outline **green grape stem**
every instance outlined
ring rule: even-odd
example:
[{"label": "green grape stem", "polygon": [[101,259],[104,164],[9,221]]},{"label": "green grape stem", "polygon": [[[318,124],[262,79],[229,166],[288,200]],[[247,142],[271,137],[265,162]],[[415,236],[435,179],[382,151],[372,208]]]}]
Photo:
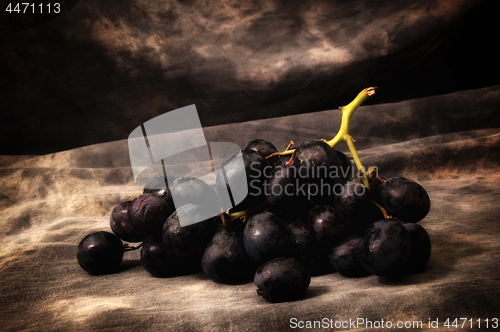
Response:
[{"label": "green grape stem", "polygon": [[362,90],[356,97],[356,98],[347,105],[339,108],[342,114],[341,126],[336,136],[331,140],[327,142],[333,149],[337,145],[342,141],[346,142],[351,153],[358,170],[360,172],[363,183],[369,189],[368,178],[367,180],[365,169],[360,160],[357,152],[354,145],[354,140],[349,134],[350,121],[352,116],[359,106],[363,104],[366,100],[375,95],[375,91],[376,87],[372,87]]},{"label": "green grape stem", "polygon": [[[375,95],[375,89],[378,87],[370,87],[363,90],[347,105],[339,108],[342,114],[341,125],[339,130],[335,137],[329,141],[326,142],[333,148],[343,141],[345,141],[351,153],[358,171],[361,175],[362,182],[368,189],[369,187],[368,180],[366,176],[366,171],[360,160],[354,144],[354,139],[349,134],[350,121],[352,116],[359,106],[360,106],[368,99]],[[284,151],[272,154],[266,158],[278,155],[289,155],[294,153],[295,149],[288,149]]]},{"label": "green grape stem", "polygon": [[[266,200],[251,208],[237,212],[228,213],[225,215],[229,216],[230,220],[235,219],[239,219],[244,222],[246,221],[246,216],[248,215],[252,215],[258,212],[258,211],[262,211],[266,210],[268,205]],[[225,223],[227,221],[223,220],[224,224]]]}]

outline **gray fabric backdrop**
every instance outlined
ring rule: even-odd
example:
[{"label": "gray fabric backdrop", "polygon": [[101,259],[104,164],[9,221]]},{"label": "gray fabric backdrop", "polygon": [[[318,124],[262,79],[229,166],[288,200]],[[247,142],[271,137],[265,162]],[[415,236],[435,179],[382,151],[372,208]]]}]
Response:
[{"label": "gray fabric backdrop", "polygon": [[[497,1],[448,0],[390,1],[205,1],[67,1],[68,13],[38,26],[28,17],[0,12],[0,101],[2,108],[0,119],[0,305],[1,331],[142,330],[175,331],[291,331],[290,319],[347,321],[363,318],[375,321],[422,321],[424,327],[438,318],[441,331],[446,319],[464,318],[480,320],[484,331],[486,319],[498,318],[500,305],[499,228],[500,85],[493,32],[498,31]],[[427,189],[432,203],[429,215],[420,223],[428,230],[434,248],[425,271],[391,280],[373,276],[351,280],[335,273],[314,277],[304,300],[270,305],[257,295],[253,282],[234,286],[216,284],[202,274],[160,280],[149,275],[139,263],[139,251],[126,253],[120,274],[92,277],[77,266],[76,251],[80,239],[93,230],[109,230],[109,217],[114,206],[143,192],[133,181],[126,140],[131,131],[145,121],[165,112],[196,103],[208,142],[227,141],[241,145],[254,138],[268,139],[282,151],[292,139],[296,144],[314,138],[333,138],[341,121],[337,108],[349,102],[362,88],[378,85],[377,95],[355,113],[351,130],[364,165],[378,166],[382,176],[403,175],[417,181]],[[337,148],[348,151],[343,143]]]},{"label": "gray fabric backdrop", "polygon": [[[423,273],[402,276],[395,281],[373,276],[356,279],[345,278],[336,273],[313,277],[304,300],[270,305],[256,294],[256,286],[251,282],[234,286],[216,284],[201,273],[183,277],[160,279],[150,276],[140,265],[138,252],[126,253],[121,271],[114,275],[90,276],[77,265],[76,252],[79,241],[93,230],[109,230],[109,216],[114,206],[123,201],[132,199],[142,192],[134,183],[129,161],[126,141],[104,143],[38,157],[5,157],[1,159],[0,232],[3,242],[0,258],[0,314],[5,330],[48,331],[87,330],[236,331],[291,331],[290,319],[319,320],[326,318],[337,320],[364,318],[374,321],[422,321],[424,327],[439,318],[440,329],[447,318],[472,318],[477,329],[477,319],[496,318],[500,307],[499,264],[499,196],[500,128],[465,130],[459,126],[482,117],[494,120],[498,112],[500,86],[390,104],[362,106],[353,117],[352,135],[356,138],[364,165],[378,165],[382,176],[403,175],[420,182],[428,191],[432,204],[430,214],[419,223],[428,230],[433,246],[431,259]],[[258,137],[270,139],[282,150],[291,139],[298,142],[313,138],[330,138],[337,129],[340,115],[337,109],[323,112],[205,128],[208,140],[233,140],[239,143]],[[415,114],[426,115],[429,133],[421,136],[421,124],[412,120]],[[444,104],[460,105],[445,112]],[[437,119],[432,117],[439,112],[443,115]]]}]

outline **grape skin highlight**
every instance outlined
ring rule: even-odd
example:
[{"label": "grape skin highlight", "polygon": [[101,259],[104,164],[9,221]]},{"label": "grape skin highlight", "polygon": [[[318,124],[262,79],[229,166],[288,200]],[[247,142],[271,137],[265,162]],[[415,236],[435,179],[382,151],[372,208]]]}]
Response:
[{"label": "grape skin highlight", "polygon": [[430,200],[428,194],[422,186],[411,180],[401,177],[393,177],[385,182],[379,189],[378,194],[381,204],[386,210],[388,214],[404,222],[417,222],[423,219],[428,213],[430,209]]},{"label": "grape skin highlight", "polygon": [[100,231],[98,232],[94,232],[83,238],[78,247],[77,254],[77,259],[80,266],[86,271],[95,275],[107,274],[116,272],[123,258],[123,243],[117,236],[109,232]]},{"label": "grape skin highlight", "polygon": [[254,277],[254,281],[258,288],[257,293],[268,301],[273,302],[282,302],[296,300],[302,297],[308,288],[311,280],[310,273],[297,259],[288,257],[279,257],[267,262],[257,269]]},{"label": "grape skin highlight", "polygon": [[367,232],[363,240],[361,248],[361,261],[364,268],[371,273],[380,276],[387,276],[396,275],[402,272],[403,268],[409,257],[411,248],[410,237],[408,230],[399,222],[394,220],[387,219],[375,222]]}]

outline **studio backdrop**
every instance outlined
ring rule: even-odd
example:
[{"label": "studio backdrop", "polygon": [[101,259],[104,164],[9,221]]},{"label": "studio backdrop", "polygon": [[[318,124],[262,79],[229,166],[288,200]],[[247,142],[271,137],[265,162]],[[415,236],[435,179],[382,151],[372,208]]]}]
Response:
[{"label": "studio backdrop", "polygon": [[[498,2],[494,0],[342,1],[143,1],[66,1],[51,5],[52,14],[33,11],[49,9],[48,4],[16,8],[16,3],[5,2],[0,15],[0,238],[0,313],[3,329],[10,331],[118,330],[207,331],[280,331],[313,330],[315,320],[332,330],[358,330],[383,329],[382,321],[407,328],[447,329],[454,322],[468,331],[497,327],[500,306],[499,229],[500,95],[497,52]],[[253,279],[233,285],[214,282],[200,269],[183,276],[155,278],[141,264],[141,249],[125,253],[118,273],[94,276],[83,270],[77,262],[77,246],[86,235],[95,231],[109,231],[112,209],[141,195],[144,189],[136,183],[130,157],[128,139],[133,130],[147,129],[148,120],[194,104],[206,142],[228,142],[237,148],[256,138],[266,139],[283,152],[292,140],[297,145],[312,139],[333,139],[341,125],[340,107],[350,103],[363,88],[377,86],[376,94],[356,110],[349,130],[363,166],[376,166],[382,178],[402,176],[422,184],[431,199],[431,210],[419,224],[427,230],[433,247],[430,259],[422,272],[390,278],[374,276],[349,278],[332,271],[315,275],[301,300],[271,304],[257,294]],[[353,158],[345,142],[335,148]],[[216,180],[214,176],[206,181],[214,188]],[[218,166],[223,160],[212,158]]]}]

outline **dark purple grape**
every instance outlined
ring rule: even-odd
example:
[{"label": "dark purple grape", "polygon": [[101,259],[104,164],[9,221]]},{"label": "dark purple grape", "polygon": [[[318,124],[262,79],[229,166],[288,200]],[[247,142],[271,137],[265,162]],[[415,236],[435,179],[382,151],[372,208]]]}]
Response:
[{"label": "dark purple grape", "polygon": [[339,176],[348,180],[353,179],[355,174],[355,169],[356,169],[352,164],[350,159],[343,152],[336,150],[335,150],[340,162],[339,166],[340,168],[339,172]]},{"label": "dark purple grape", "polygon": [[402,272],[403,268],[409,257],[411,248],[410,236],[408,230],[400,222],[389,219],[375,222],[367,232],[362,242],[361,261],[365,269],[371,273],[380,276],[387,276],[396,275]]},{"label": "dark purple grape", "polygon": [[265,140],[261,139],[254,139],[244,145],[243,150],[244,151],[252,150],[260,154],[264,157],[266,157],[274,153],[278,152],[276,147],[271,143]]},{"label": "dark purple grape", "polygon": [[142,194],[133,200],[129,206],[128,213],[129,220],[144,234],[160,233],[164,223],[174,210],[165,200],[160,197],[153,194]]},{"label": "dark purple grape", "polygon": [[304,295],[309,286],[311,278],[308,270],[304,267],[300,261],[294,258],[284,257],[280,257],[271,260],[265,263],[257,269],[254,278],[254,282],[258,288],[257,293],[269,302],[280,302],[291,301],[299,299]]},{"label": "dark purple grape", "polygon": [[331,147],[325,141],[321,140],[314,139],[301,144],[295,150],[293,157],[293,162],[294,166],[299,167],[329,166],[339,166],[341,163],[339,156],[335,150]]},{"label": "dark purple grape", "polygon": [[275,206],[271,205],[268,206],[268,211],[273,213],[279,217],[284,223],[288,225],[288,224],[299,221],[307,223],[308,219],[308,215],[313,206],[310,201],[307,200],[306,197],[300,196],[296,196],[294,200],[289,203],[291,204],[280,204]]},{"label": "dark purple grape", "polygon": [[176,208],[180,207],[187,204],[192,204],[204,206],[214,210],[214,214],[220,213],[218,206],[216,191],[210,187],[205,181],[192,177],[183,177],[174,180],[171,184],[171,192]]},{"label": "dark purple grape", "polygon": [[[250,150],[251,151],[243,151],[242,154],[245,167],[245,171],[247,179],[248,187],[248,196],[253,197],[257,197],[261,200],[265,199],[263,191],[263,183],[264,185],[266,171],[270,168],[265,158],[260,154]],[[226,169],[226,175],[227,173],[227,167]]]},{"label": "dark purple grape", "polygon": [[144,242],[141,249],[141,262],[144,268],[152,275],[156,277],[172,277],[190,274],[201,270],[200,259],[200,255],[196,255],[185,257],[176,256],[169,252],[163,244],[162,237],[157,234],[149,236]]},{"label": "dark purple grape", "polygon": [[[227,193],[230,193],[235,206],[230,209],[230,212],[236,212],[248,209],[266,200],[264,193],[264,184],[266,167],[269,167],[265,158],[258,153],[252,150],[247,150],[240,153],[244,163],[239,162],[239,154],[235,154],[227,159],[222,165],[217,174],[216,181],[216,188],[219,196],[227,195]],[[243,177],[247,181],[240,181]]]},{"label": "dark purple grape", "polygon": [[368,177],[369,186],[371,195],[372,195],[372,198],[375,202],[380,203],[379,192],[380,188],[385,181],[386,180],[378,176],[377,177],[375,172],[374,175]]},{"label": "dark purple grape", "polygon": [[404,222],[417,222],[423,219],[428,213],[430,209],[430,200],[428,194],[422,186],[411,180],[401,177],[393,177],[385,182],[379,189],[378,194],[380,200],[380,204],[384,207],[388,214]]},{"label": "dark purple grape", "polygon": [[311,140],[300,145],[295,151],[293,155],[293,165],[297,170],[297,177],[301,183],[307,183],[307,198],[318,204],[324,204],[333,205],[332,199],[336,194],[342,190],[342,186],[347,183],[347,179],[342,176],[342,171],[341,166],[343,162],[340,158],[338,153],[324,141],[320,140]]},{"label": "dark purple grape", "polygon": [[288,235],[286,229],[286,224],[274,214],[270,212],[264,212],[252,216],[246,223],[243,235],[243,241],[245,249],[251,259],[259,263],[262,263],[270,259],[282,256],[288,256],[289,252]]},{"label": "dark purple grape", "polygon": [[273,171],[270,178],[265,185],[265,193],[267,201],[271,204],[277,206],[286,206],[292,204],[296,204],[299,198],[299,195],[297,195],[296,168],[292,166],[276,166]]},{"label": "dark purple grape", "polygon": [[[164,223],[162,236],[163,242],[168,251],[178,256],[188,256],[203,252],[213,235],[215,223],[210,212],[207,208],[201,206],[190,204],[186,204],[175,211]],[[180,225],[182,221],[185,226]]]},{"label": "dark purple grape", "polygon": [[174,205],[169,187],[168,183],[174,181],[176,178],[169,176],[157,176],[150,180],[144,187],[143,194],[148,194],[146,193],[154,194],[161,197],[165,199],[169,205],[173,207]]},{"label": "dark purple grape", "polygon": [[289,234],[290,253],[299,260],[306,266],[311,266],[319,254],[319,243],[315,236],[314,230],[311,224],[306,223],[302,222],[294,222],[286,226]]},{"label": "dark purple grape", "polygon": [[363,237],[368,229],[371,227],[374,222],[384,219],[384,215],[379,207],[372,200],[363,212],[359,219],[351,220],[348,225],[349,231],[351,234],[356,235]]},{"label": "dark purple grape", "polygon": [[138,227],[133,224],[130,220],[128,216],[128,209],[131,201],[127,201],[119,204],[114,208],[111,214],[110,221],[110,227],[114,234],[118,236],[121,240],[129,242],[139,242],[144,241],[147,236],[140,231]]},{"label": "dark purple grape", "polygon": [[431,255],[431,243],[430,238],[427,232],[421,225],[413,223],[408,223],[403,226],[409,231],[411,243],[411,248],[410,255],[406,263],[404,270],[409,273],[413,273],[420,272],[429,260]]},{"label": "dark purple grape", "polygon": [[322,248],[315,235],[312,225],[298,221],[287,225],[287,230],[289,234],[290,251],[290,255],[296,258],[303,263],[304,266],[307,267],[312,275],[317,275],[335,272],[328,262],[328,253],[324,250]]},{"label": "dark purple grape", "polygon": [[243,243],[243,238],[242,231],[231,227],[220,227],[205,250],[201,261],[202,267],[206,275],[216,282],[223,283],[235,283],[250,280],[257,268],[246,252]]},{"label": "dark purple grape", "polygon": [[278,157],[273,164],[275,167],[278,166],[290,166],[291,164],[289,165],[290,160],[292,157],[292,155],[284,155]]},{"label": "dark purple grape", "polygon": [[362,218],[364,213],[368,208],[371,202],[371,197],[370,192],[365,186],[361,184],[357,184],[350,182],[343,186],[341,193],[334,198],[335,209],[352,222],[356,221]]},{"label": "dark purple grape", "polygon": [[351,237],[344,240],[338,245],[333,248],[330,254],[329,259],[332,266],[342,275],[348,277],[362,277],[370,275],[370,274],[363,266],[361,262],[361,247],[363,239],[362,237]]},{"label": "dark purple grape", "polygon": [[330,248],[340,241],[345,234],[347,221],[334,207],[327,205],[316,205],[309,213],[308,222],[312,225],[317,238],[324,248]]},{"label": "dark purple grape", "polygon": [[92,274],[98,275],[116,272],[122,260],[124,251],[122,241],[115,235],[109,232],[99,231],[90,234],[83,238],[78,247],[77,258],[80,266],[86,271]]},{"label": "dark purple grape", "polygon": [[320,179],[329,179],[328,183],[336,183],[339,178],[339,168],[342,163],[337,152],[324,141],[320,140],[312,140],[302,144],[296,148],[293,157],[293,164],[299,171],[299,175],[303,180],[312,181],[316,181]]}]

